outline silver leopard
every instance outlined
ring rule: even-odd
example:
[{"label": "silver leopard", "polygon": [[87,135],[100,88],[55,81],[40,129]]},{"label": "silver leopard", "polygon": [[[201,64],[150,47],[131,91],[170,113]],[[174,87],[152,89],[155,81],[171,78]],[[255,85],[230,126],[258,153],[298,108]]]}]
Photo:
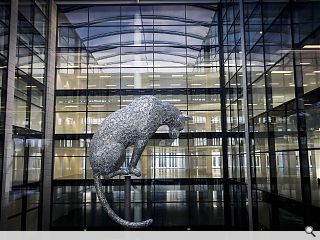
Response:
[{"label": "silver leopard", "polygon": [[[130,175],[141,176],[141,172],[136,167],[142,153],[150,137],[152,137],[160,126],[165,125],[169,126],[169,136],[173,139],[178,138],[180,132],[184,127],[188,117],[177,108],[168,102],[162,101],[153,96],[143,96],[136,99],[126,107],[113,113],[102,122],[93,137],[90,146],[90,163],[92,168],[96,190],[100,201],[104,209],[111,219],[120,224],[126,227],[133,228],[139,228],[146,227],[152,224],[153,220],[151,219],[139,222],[130,222],[119,217],[111,208],[107,201],[103,192],[100,178],[109,179],[115,176],[126,175]],[[133,153],[127,168],[124,167],[126,149],[132,145],[134,146]]]}]

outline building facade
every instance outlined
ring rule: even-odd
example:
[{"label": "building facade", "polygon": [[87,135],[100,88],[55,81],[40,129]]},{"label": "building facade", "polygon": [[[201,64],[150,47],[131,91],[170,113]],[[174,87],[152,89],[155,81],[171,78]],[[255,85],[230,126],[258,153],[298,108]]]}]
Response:
[{"label": "building facade", "polygon": [[[149,230],[291,230],[310,225],[319,229],[320,189],[320,161],[318,137],[320,126],[317,120],[318,112],[320,30],[319,1],[246,1],[242,0],[153,2],[120,1],[74,2],[70,0],[10,0],[0,2],[0,81],[1,104],[0,120],[1,200],[0,225],[2,230],[123,230],[106,216],[97,199],[88,158],[90,140],[100,123],[113,112],[126,106],[139,96],[153,95],[176,106],[191,118],[179,138],[168,147],[165,143],[168,136],[166,127],[161,127],[148,143],[138,165],[142,173],[141,178],[132,177],[131,202],[131,220],[138,221],[149,217],[155,220]],[[115,178],[104,182],[106,196],[117,213],[124,215],[124,178]],[[133,148],[127,148],[126,159],[130,159]]]}]

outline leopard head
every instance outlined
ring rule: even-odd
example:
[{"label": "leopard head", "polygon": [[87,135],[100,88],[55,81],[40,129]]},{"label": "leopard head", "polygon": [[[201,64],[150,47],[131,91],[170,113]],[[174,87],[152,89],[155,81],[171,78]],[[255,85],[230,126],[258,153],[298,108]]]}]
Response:
[{"label": "leopard head", "polygon": [[187,121],[191,119],[191,118],[186,115],[182,114],[179,114],[177,118],[169,124],[168,123],[169,129],[169,134],[170,138],[175,139],[177,139],[179,137],[180,131],[182,131],[184,128]]}]

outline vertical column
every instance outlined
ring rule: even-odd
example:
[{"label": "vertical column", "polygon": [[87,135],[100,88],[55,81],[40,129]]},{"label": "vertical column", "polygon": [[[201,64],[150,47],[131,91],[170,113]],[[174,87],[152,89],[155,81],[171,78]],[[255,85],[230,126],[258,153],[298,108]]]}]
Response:
[{"label": "vertical column", "polygon": [[3,166],[2,184],[1,205],[0,230],[6,230],[7,224],[7,211],[9,208],[9,195],[12,185],[12,177],[13,155],[13,134],[12,125],[14,118],[14,92],[15,78],[16,56],[17,34],[18,10],[18,0],[11,0],[10,19],[9,51],[8,60],[8,71],[6,87],[7,87],[6,92],[7,93],[6,98],[5,121],[4,145]]},{"label": "vertical column", "polygon": [[[299,59],[299,54],[293,51],[292,56],[292,62],[294,70],[295,95],[296,99],[295,103],[297,111],[297,130],[298,134],[299,156],[300,169],[301,187],[301,198],[304,208],[303,212],[304,222],[305,225],[312,225],[313,221],[311,212],[312,198],[311,192],[310,171],[308,152],[307,133],[307,129],[306,116],[304,106],[304,90],[303,77],[302,67],[296,64]],[[293,13],[293,6],[291,2],[290,7],[290,20],[291,34],[292,48],[296,49],[294,36]]]},{"label": "vertical column", "polygon": [[244,110],[243,116],[245,129],[244,135],[245,133],[245,158],[248,176],[247,182],[248,202],[248,212],[249,226],[249,230],[253,231],[253,212],[252,189],[252,176],[251,167],[250,154],[250,150],[249,117],[248,100],[247,79],[246,72],[247,74],[246,60],[245,37],[244,14],[244,0],[239,0],[240,20],[240,25],[241,47],[241,52],[242,50],[241,57],[242,64],[243,82],[242,86],[243,90]]},{"label": "vertical column", "polygon": [[223,135],[222,136],[222,140],[223,170],[223,176],[224,182],[223,187],[224,207],[224,211],[225,227],[231,227],[231,211],[229,182],[228,167],[228,141],[227,128],[226,105],[226,94],[225,81],[224,58],[223,32],[222,3],[220,3],[218,13],[218,26],[219,48],[219,58],[220,72],[219,70],[220,78],[220,85],[221,117],[221,127]]},{"label": "vertical column", "polygon": [[50,230],[51,210],[52,177],[53,167],[53,141],[54,119],[54,99],[55,77],[55,63],[56,41],[56,34],[57,12],[57,7],[54,0],[50,0],[49,9],[49,29],[48,38],[47,73],[46,96],[46,102],[45,125],[45,139],[43,167],[42,177],[41,192],[41,207],[42,211],[41,222],[40,220],[42,230]]}]

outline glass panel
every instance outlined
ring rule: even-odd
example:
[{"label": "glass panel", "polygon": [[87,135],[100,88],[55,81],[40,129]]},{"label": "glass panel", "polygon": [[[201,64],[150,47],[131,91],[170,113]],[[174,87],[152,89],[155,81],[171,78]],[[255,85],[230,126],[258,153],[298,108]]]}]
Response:
[{"label": "glass panel", "polygon": [[85,177],[85,157],[75,157],[72,156],[68,157],[55,157],[54,160],[54,179],[84,179]]},{"label": "glass panel", "polygon": [[28,124],[27,119],[27,104],[26,102],[19,99],[15,99],[14,104],[14,124],[15,126],[24,127]]},{"label": "glass panel", "polygon": [[277,167],[277,171],[278,189],[279,194],[301,201],[301,195],[300,174],[299,157],[299,153],[294,151],[288,152],[276,152]]},{"label": "glass panel", "polygon": [[56,114],[55,133],[57,134],[78,133],[85,133],[86,125],[86,113],[84,112],[57,112]]},{"label": "glass panel", "polygon": [[34,106],[36,105],[31,105],[30,120],[30,129],[36,130],[38,131],[42,131],[42,126],[43,110],[41,108]]}]

